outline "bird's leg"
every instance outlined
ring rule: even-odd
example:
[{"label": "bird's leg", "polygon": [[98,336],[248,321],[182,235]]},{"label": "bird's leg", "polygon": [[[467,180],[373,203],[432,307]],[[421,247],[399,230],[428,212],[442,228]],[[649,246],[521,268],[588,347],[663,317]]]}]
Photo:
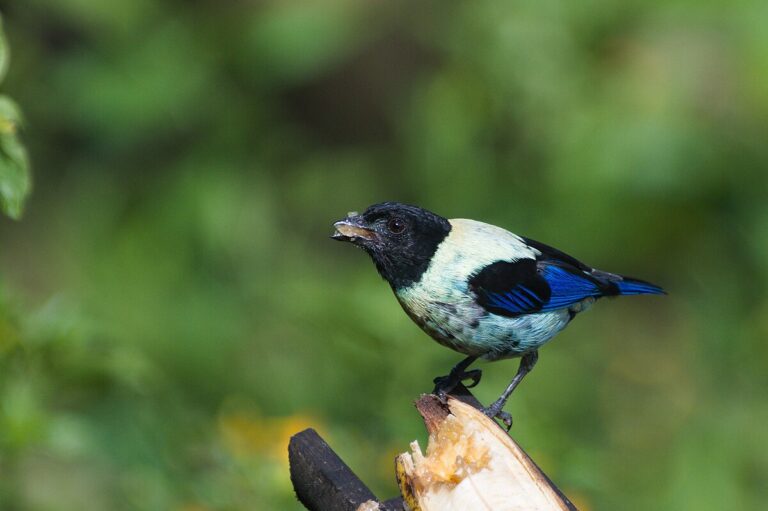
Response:
[{"label": "bird's leg", "polygon": [[434,378],[435,387],[433,393],[442,399],[460,383],[464,380],[471,379],[472,383],[466,387],[470,388],[476,386],[479,382],[482,374],[481,370],[477,369],[466,372],[466,368],[478,358],[474,356],[468,356],[453,367],[448,375]]},{"label": "bird's leg", "polygon": [[512,418],[510,414],[502,411],[509,397],[525,376],[532,370],[538,359],[538,351],[533,351],[524,355],[521,359],[520,365],[516,374],[499,398],[492,404],[483,410],[486,415],[492,418],[499,418],[507,426],[507,430],[511,429],[512,422]]}]

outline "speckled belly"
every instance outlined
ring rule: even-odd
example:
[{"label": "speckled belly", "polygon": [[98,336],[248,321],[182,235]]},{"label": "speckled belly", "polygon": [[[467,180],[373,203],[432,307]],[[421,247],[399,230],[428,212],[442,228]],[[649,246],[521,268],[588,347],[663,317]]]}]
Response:
[{"label": "speckled belly", "polygon": [[399,301],[412,320],[434,339],[441,344],[462,353],[492,360],[515,357],[538,348],[549,340],[567,325],[571,318],[568,310],[563,310],[526,315],[512,318],[489,313],[470,299],[453,301],[453,302],[416,299],[412,296],[398,294]]}]

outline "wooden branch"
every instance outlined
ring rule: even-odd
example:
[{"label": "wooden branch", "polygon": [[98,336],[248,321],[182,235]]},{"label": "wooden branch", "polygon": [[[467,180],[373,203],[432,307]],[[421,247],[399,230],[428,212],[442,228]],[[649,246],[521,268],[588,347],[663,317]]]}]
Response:
[{"label": "wooden branch", "polygon": [[505,510],[574,511],[575,507],[571,504],[509,435],[478,409],[450,396],[445,404],[434,395],[425,395],[416,404],[430,434],[426,457],[416,441],[411,444],[411,453],[402,454],[396,458],[396,473],[401,492],[409,508],[414,511]]},{"label": "wooden branch", "polygon": [[578,511],[573,505],[501,427],[478,410],[482,406],[464,386],[459,385],[445,404],[434,395],[425,395],[415,403],[430,434],[426,457],[416,442],[411,443],[411,453],[402,454],[396,458],[396,476],[403,497],[381,502],[334,452],[312,428],[292,436],[289,446],[289,455],[291,478],[298,498],[310,511],[411,511],[494,510]]},{"label": "wooden branch", "polygon": [[388,509],[379,505],[374,495],[314,430],[310,428],[295,435],[290,440],[289,451],[290,476],[298,498],[309,511],[356,511],[369,502],[373,502],[377,507],[362,507],[363,511]]}]

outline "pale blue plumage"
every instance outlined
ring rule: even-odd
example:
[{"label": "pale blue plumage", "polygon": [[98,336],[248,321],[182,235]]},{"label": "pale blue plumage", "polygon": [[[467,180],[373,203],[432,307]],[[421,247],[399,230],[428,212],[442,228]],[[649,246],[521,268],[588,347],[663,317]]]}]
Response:
[{"label": "pale blue plumage", "polygon": [[520,369],[497,401],[484,411],[490,416],[499,418],[511,426],[511,417],[502,410],[507,398],[537,361],[539,348],[564,328],[579,313],[585,310],[601,297],[634,294],[663,294],[661,288],[643,281],[597,270],[552,247],[485,223],[463,219],[450,220],[418,207],[390,202],[372,205],[362,215],[354,214],[336,223],[335,239],[355,243],[370,254],[379,272],[390,284],[404,310],[420,327],[439,343],[467,355],[447,376],[435,379],[435,392],[443,395],[465,379],[479,380],[479,370],[467,371],[467,367],[480,357],[491,360],[521,356]]},{"label": "pale blue plumage", "polygon": [[606,295],[660,293],[662,289],[647,283],[592,269],[559,252],[545,253],[522,238],[496,227],[469,220],[451,220],[452,231],[440,245],[421,279],[409,286],[394,291],[405,309],[420,326],[441,343],[465,354],[492,359],[513,357],[537,349],[563,329],[577,313],[584,311],[597,299]]}]

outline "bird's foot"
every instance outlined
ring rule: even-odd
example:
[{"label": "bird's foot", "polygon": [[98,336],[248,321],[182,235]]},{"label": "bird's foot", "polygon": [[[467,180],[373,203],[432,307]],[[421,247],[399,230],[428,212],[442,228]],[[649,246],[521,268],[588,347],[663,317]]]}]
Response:
[{"label": "bird's foot", "polygon": [[482,376],[482,372],[479,368],[467,371],[462,371],[459,373],[454,373],[453,371],[447,375],[434,378],[433,382],[435,386],[433,390],[433,394],[437,395],[443,403],[446,399],[448,394],[461,382],[467,380],[471,380],[470,384],[466,385],[467,388],[474,388],[480,381]]},{"label": "bird's foot", "polygon": [[482,410],[484,414],[492,419],[499,419],[506,426],[506,430],[509,431],[511,428],[513,421],[511,414],[502,410],[503,402],[501,406],[498,406],[498,403],[495,403],[490,406]]}]

